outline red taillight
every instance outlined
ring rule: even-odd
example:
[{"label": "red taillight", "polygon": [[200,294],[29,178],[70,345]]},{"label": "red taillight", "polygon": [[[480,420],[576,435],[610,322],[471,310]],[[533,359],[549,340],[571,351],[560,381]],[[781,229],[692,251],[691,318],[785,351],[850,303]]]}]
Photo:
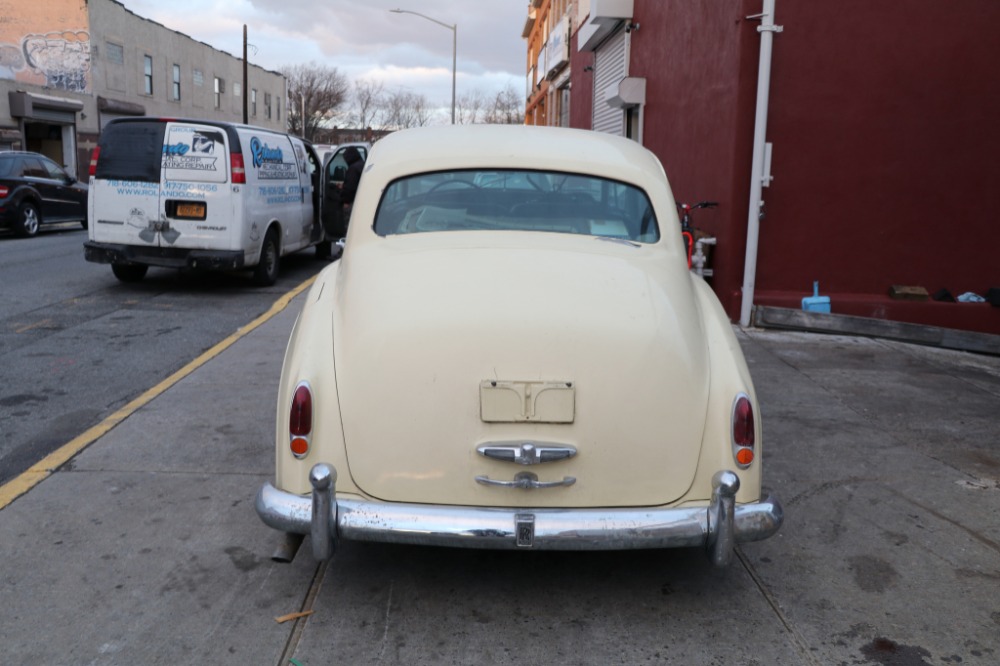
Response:
[{"label": "red taillight", "polygon": [[100,146],[94,147],[89,165],[88,174],[92,177],[96,175],[96,169],[99,156],[100,152]]},{"label": "red taillight", "polygon": [[0,185],[0,198],[6,198],[9,193],[9,187]]},{"label": "red taillight", "polygon": [[242,153],[234,152],[231,155],[231,180],[233,184],[246,184],[246,179],[245,168]]},{"label": "red taillight", "polygon": [[733,453],[738,465],[743,468],[747,467],[754,461],[755,429],[754,416],[752,403],[747,395],[741,393],[733,404],[732,425],[732,433]]},{"label": "red taillight", "polygon": [[292,398],[289,415],[290,450],[296,458],[302,458],[308,453],[312,428],[312,395],[308,384],[302,382],[296,388]]}]

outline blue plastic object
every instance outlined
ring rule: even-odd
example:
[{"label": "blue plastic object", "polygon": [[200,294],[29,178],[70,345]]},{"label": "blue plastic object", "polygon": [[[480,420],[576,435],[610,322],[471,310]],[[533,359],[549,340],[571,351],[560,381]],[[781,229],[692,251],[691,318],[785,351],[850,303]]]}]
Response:
[{"label": "blue plastic object", "polygon": [[818,281],[814,281],[813,286],[813,296],[802,298],[802,310],[812,312],[831,313],[830,296],[819,296],[819,290]]}]

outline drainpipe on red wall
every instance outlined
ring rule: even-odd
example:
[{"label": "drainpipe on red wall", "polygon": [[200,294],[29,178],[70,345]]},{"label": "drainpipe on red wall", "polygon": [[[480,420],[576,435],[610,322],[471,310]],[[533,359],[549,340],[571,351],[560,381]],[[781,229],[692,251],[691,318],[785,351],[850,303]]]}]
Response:
[{"label": "drainpipe on red wall", "polygon": [[764,184],[764,167],[769,88],[773,39],[774,33],[781,32],[783,28],[774,24],[775,0],[763,0],[762,14],[745,17],[749,19],[761,19],[761,24],[757,29],[761,36],[754,138],[749,208],[748,213],[748,227],[740,324],[745,327],[749,326],[754,294],[760,220],[762,212],[762,188]]}]

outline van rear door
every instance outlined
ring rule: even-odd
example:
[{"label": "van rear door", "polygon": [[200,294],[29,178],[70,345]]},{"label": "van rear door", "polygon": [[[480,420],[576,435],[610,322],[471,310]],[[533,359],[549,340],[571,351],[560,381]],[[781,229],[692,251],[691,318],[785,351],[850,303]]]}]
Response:
[{"label": "van rear door", "polygon": [[162,224],[159,202],[161,160],[166,123],[153,119],[111,121],[102,132],[99,144],[100,151],[89,193],[91,211],[88,229],[89,240],[101,243],[152,246],[159,245],[159,229]]},{"label": "van rear door", "polygon": [[234,221],[233,196],[229,191],[229,175],[230,137],[224,127],[182,122],[168,122],[166,129],[162,161],[163,180],[160,195],[160,213],[165,223],[161,228],[160,241],[162,246],[189,249],[235,250],[239,248],[238,224]]}]

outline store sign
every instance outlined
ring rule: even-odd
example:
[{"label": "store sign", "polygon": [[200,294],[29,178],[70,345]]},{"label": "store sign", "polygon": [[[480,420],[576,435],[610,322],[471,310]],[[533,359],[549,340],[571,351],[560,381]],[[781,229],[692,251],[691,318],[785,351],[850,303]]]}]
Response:
[{"label": "store sign", "polygon": [[564,16],[556,25],[549,34],[549,38],[545,46],[545,76],[550,79],[569,62],[569,21],[568,16]]}]

